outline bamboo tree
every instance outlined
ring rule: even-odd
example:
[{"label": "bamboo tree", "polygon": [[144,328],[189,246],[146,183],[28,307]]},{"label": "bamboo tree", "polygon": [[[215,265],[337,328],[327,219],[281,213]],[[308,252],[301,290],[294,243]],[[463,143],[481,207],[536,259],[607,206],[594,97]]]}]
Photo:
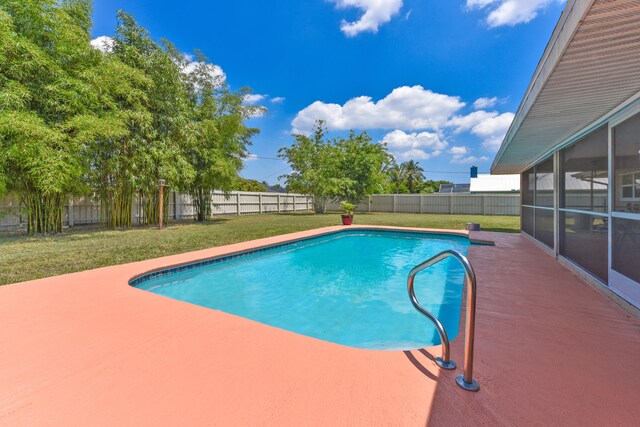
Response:
[{"label": "bamboo tree", "polygon": [[[144,210],[143,220],[144,224],[157,224],[158,216],[157,183],[159,179],[164,179],[168,187],[178,190],[185,189],[193,179],[194,173],[193,167],[184,154],[190,139],[188,98],[189,94],[188,78],[183,72],[182,57],[171,43],[165,40],[161,46],[151,39],[147,31],[137,23],[133,17],[122,11],[118,11],[118,25],[114,48],[114,55],[127,65],[143,72],[149,79],[151,83],[146,93],[145,107],[149,115],[150,123],[149,129],[137,133],[140,143],[134,153],[136,182],[135,187]],[[162,202],[168,204],[169,191]],[[169,209],[166,205],[164,211],[168,216]]]},{"label": "bamboo tree", "polygon": [[194,65],[169,42],[156,43],[130,15],[119,11],[117,33],[112,51],[103,53],[89,47],[92,5],[91,0],[1,0],[0,5],[0,194],[11,190],[19,195],[27,215],[28,230],[32,233],[54,233],[63,230],[63,205],[74,195],[90,195],[101,201],[101,223],[110,228],[131,227],[133,201],[135,197],[142,209],[142,223],[156,224],[159,203],[165,203],[164,211],[168,216],[169,190],[162,201],[157,201],[157,180],[163,178],[171,189],[190,192],[198,202],[200,219],[207,218],[212,189],[230,190],[243,164],[251,137],[259,131],[246,125],[248,119],[262,112],[262,108],[243,104],[249,88],[233,92],[216,76],[214,66],[198,53],[194,72],[186,72]]},{"label": "bamboo tree", "polygon": [[3,168],[2,189],[16,192],[20,197],[27,213],[28,231],[32,233],[53,233],[62,231],[62,210],[67,197],[79,191],[82,174],[80,151],[73,134],[67,132],[67,123],[87,108],[85,101],[90,88],[82,78],[82,72],[91,65],[92,53],[88,45],[91,5],[89,1],[18,0],[4,0],[0,7],[0,100],[0,164]]},{"label": "bamboo tree", "polygon": [[211,194],[214,189],[225,191],[232,190],[243,164],[243,159],[247,157],[251,139],[260,130],[246,126],[246,122],[249,118],[263,113],[263,108],[244,104],[244,100],[251,91],[248,87],[233,93],[213,72],[213,66],[202,53],[196,51],[196,60],[194,70],[189,74],[191,120],[190,127],[193,137],[185,151],[186,156],[195,173],[192,181],[186,189],[193,199],[197,221],[205,221],[211,214]]}]

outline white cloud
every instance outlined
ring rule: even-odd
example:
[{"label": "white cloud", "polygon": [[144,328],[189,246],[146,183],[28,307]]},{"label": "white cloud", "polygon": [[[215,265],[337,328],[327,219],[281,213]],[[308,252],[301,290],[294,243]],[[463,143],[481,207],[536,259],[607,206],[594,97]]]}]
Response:
[{"label": "white cloud", "polygon": [[299,133],[307,133],[312,129],[316,120],[321,119],[326,121],[327,127],[331,130],[368,129],[437,130],[446,125],[450,117],[466,105],[457,97],[435,93],[420,86],[404,86],[394,89],[391,93],[381,100],[374,102],[371,97],[363,96],[352,98],[343,105],[326,103],[317,101],[300,111],[292,121],[293,131]]},{"label": "white cloud", "polygon": [[483,97],[478,99],[473,103],[473,108],[477,110],[478,110],[486,108],[490,108],[496,105],[499,101],[498,97],[494,97],[490,98]]},{"label": "white cloud", "polygon": [[90,45],[94,48],[104,53],[109,53],[113,51],[114,43],[114,39],[108,36],[100,36],[95,38],[90,41]]},{"label": "white cloud", "polygon": [[468,148],[464,146],[453,146],[448,152],[453,155],[456,156],[463,156],[469,152]]},{"label": "white cloud", "polygon": [[258,156],[257,155],[253,153],[249,153],[245,159],[242,159],[246,162],[248,162],[252,161],[257,160]]},{"label": "white cloud", "polygon": [[472,133],[479,137],[483,138],[483,146],[490,151],[497,151],[499,148],[515,116],[513,113],[508,112],[486,119],[482,121],[472,128]]},{"label": "white cloud", "polygon": [[[497,151],[515,115],[510,112],[502,113],[480,109],[465,114],[461,113],[466,105],[459,97],[435,93],[420,86],[406,87],[395,88],[388,96],[376,101],[367,96],[352,98],[342,105],[317,101],[298,112],[292,123],[292,133],[309,134],[317,120],[324,120],[329,131],[391,129],[381,140],[388,145],[390,152],[400,159],[426,159],[436,156],[448,147],[448,142],[456,135],[466,133],[480,139],[482,147],[491,153]],[[467,163],[486,160],[484,156],[478,157],[471,154],[466,146],[456,146],[448,150],[454,163]],[[481,98],[474,103],[476,108],[501,101],[496,97],[491,98]]]},{"label": "white cloud", "polygon": [[253,105],[258,103],[264,100],[268,97],[267,95],[259,94],[248,94],[244,96],[244,102],[247,104]]},{"label": "white cloud", "polygon": [[275,97],[271,99],[271,102],[275,104],[279,104],[284,102],[286,98],[282,97]]},{"label": "white cloud", "polygon": [[[208,63],[203,65],[207,68],[208,74],[212,77],[217,84],[223,84],[226,80],[226,75],[220,66]],[[192,55],[185,55],[185,61],[182,66],[182,72],[186,74],[190,74],[194,71],[197,66],[202,66],[202,62],[194,61]]]},{"label": "white cloud", "polygon": [[472,129],[480,123],[485,120],[490,119],[497,116],[499,114],[496,111],[490,112],[483,110],[479,110],[465,115],[458,115],[453,117],[448,121],[447,126],[455,128],[455,133],[460,133],[468,131]]},{"label": "white cloud", "polygon": [[400,130],[395,130],[388,133],[383,137],[382,142],[387,144],[391,153],[397,158],[401,160],[406,160],[410,159],[417,160],[425,160],[440,155],[443,149],[447,147],[447,142],[441,140],[440,136],[436,133],[427,132],[413,133],[406,133]]},{"label": "white cloud", "polygon": [[498,0],[467,0],[466,7],[469,9],[479,9],[483,8],[488,5],[496,2]]},{"label": "white cloud", "polygon": [[460,163],[458,164],[467,163],[472,163],[480,161],[485,161],[490,160],[485,156],[477,157],[472,155],[468,147],[464,146],[454,146],[447,152],[452,155],[451,162],[454,163]]},{"label": "white cloud", "polygon": [[455,128],[456,133],[469,131],[483,140],[482,144],[488,151],[497,151],[514,118],[514,114],[509,112],[501,114],[497,112],[488,112],[483,110],[479,110],[463,116],[458,116],[454,117],[449,121],[449,125]]},{"label": "white cloud", "polygon": [[486,9],[488,13],[486,18],[486,22],[489,27],[493,28],[506,25],[510,26],[514,26],[521,23],[526,23],[536,18],[539,12],[553,3],[562,4],[566,0],[467,0],[466,5],[468,10]]},{"label": "white cloud", "polygon": [[[90,45],[94,48],[104,53],[109,53],[113,51],[115,40],[108,36],[100,36],[90,41]],[[209,74],[219,85],[226,81],[226,75],[220,66],[212,64],[204,64],[206,67]],[[193,55],[184,55],[185,61],[181,64],[182,72],[188,75],[194,71],[196,67],[202,64],[201,62],[195,61]]]},{"label": "white cloud", "polygon": [[403,0],[328,0],[336,5],[337,9],[357,8],[365,12],[357,21],[351,22],[344,20],[341,23],[341,31],[348,37],[353,37],[363,32],[371,32],[376,33],[380,25],[389,22],[393,16],[398,14],[403,4]]}]

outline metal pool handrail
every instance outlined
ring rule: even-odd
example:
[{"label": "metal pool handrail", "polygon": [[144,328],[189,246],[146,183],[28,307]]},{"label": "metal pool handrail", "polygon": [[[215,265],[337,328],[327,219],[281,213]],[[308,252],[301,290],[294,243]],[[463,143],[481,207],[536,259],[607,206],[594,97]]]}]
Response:
[{"label": "metal pool handrail", "polygon": [[415,294],[414,283],[415,276],[420,272],[450,257],[457,259],[462,265],[465,271],[465,279],[467,291],[467,306],[465,330],[464,373],[456,378],[456,382],[461,388],[471,391],[479,391],[479,383],[473,379],[473,360],[474,344],[476,297],[476,276],[471,264],[465,256],[455,250],[445,250],[413,268],[410,272],[408,278],[408,292],[412,305],[435,324],[442,342],[442,357],[436,358],[436,364],[445,369],[456,369],[456,363],[450,359],[450,345],[447,333],[442,324],[433,314],[421,306]]}]

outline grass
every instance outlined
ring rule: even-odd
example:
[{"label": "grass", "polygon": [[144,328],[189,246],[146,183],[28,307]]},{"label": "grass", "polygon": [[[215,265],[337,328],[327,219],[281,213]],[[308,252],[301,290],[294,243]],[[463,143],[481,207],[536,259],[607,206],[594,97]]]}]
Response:
[{"label": "grass", "polygon": [[[0,236],[0,285],[18,282],[101,267],[137,261],[282,234],[338,224],[340,220],[337,213],[323,215],[309,214],[279,214],[230,217],[222,217],[203,224],[191,223],[172,224],[163,231],[151,228],[139,228],[122,231],[108,231],[92,228],[78,228],[58,236],[44,237]],[[464,229],[467,222],[479,222],[485,231],[517,232],[519,227],[519,217],[496,216],[363,213],[356,215],[354,224],[385,225],[450,229]]]}]

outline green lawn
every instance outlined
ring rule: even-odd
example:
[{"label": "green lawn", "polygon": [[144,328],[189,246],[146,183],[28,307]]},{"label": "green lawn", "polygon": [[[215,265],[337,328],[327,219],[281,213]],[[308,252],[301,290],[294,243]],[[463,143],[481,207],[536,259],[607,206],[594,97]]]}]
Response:
[{"label": "green lawn", "polygon": [[[276,235],[339,224],[340,219],[337,213],[323,215],[307,214],[285,214],[257,215],[219,218],[203,224],[189,223],[172,224],[162,231],[150,228],[140,228],[123,231],[105,231],[81,227],[58,236],[44,237],[0,236],[0,285],[112,265],[142,260]],[[519,217],[494,216],[362,213],[356,215],[354,223],[358,224],[457,229],[464,229],[467,222],[479,222],[485,231],[518,232]]]}]

